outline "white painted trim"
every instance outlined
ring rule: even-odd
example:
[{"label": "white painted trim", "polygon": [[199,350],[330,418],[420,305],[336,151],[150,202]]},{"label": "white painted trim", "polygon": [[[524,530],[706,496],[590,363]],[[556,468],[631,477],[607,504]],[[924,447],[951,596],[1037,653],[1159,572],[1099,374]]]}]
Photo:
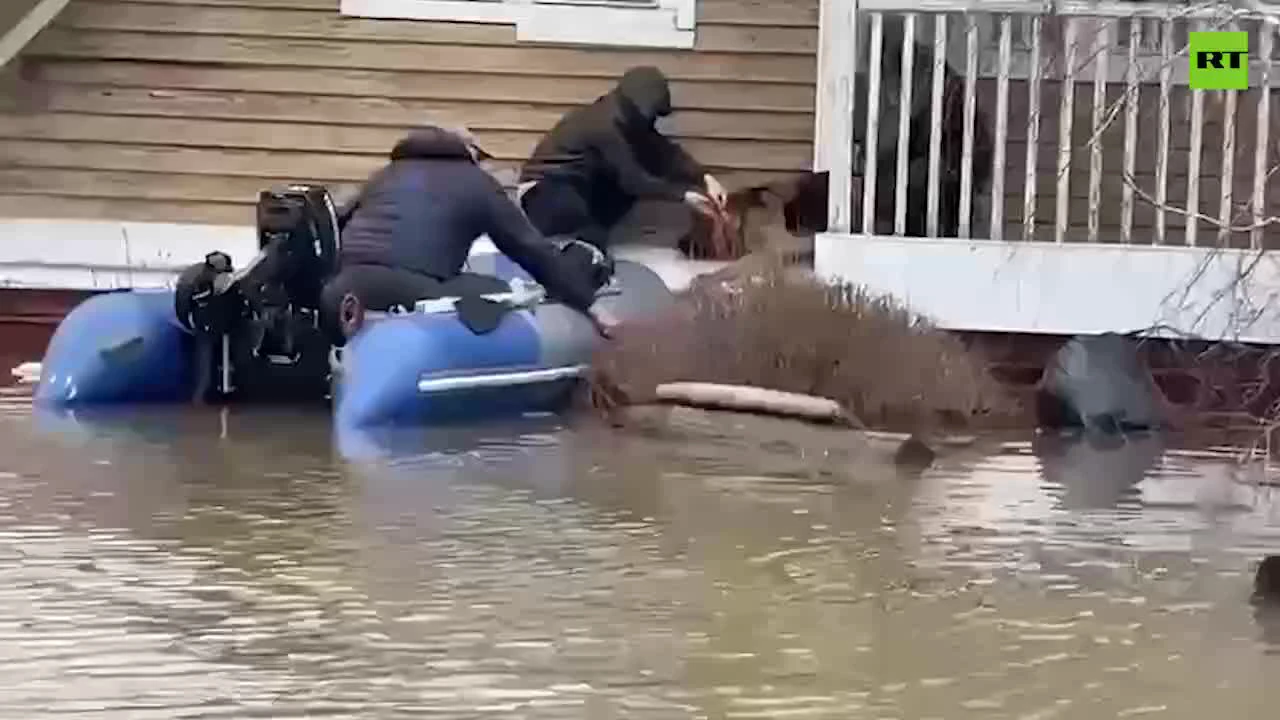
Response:
[{"label": "white painted trim", "polygon": [[237,264],[244,264],[257,253],[255,230],[249,227],[127,222],[17,219],[0,221],[0,287],[106,290],[129,287],[148,288],[167,287],[176,273],[189,264],[200,261],[208,252],[220,249],[228,252]]},{"label": "white painted trim", "polygon": [[873,291],[892,294],[945,329],[980,331],[1065,334],[1138,331],[1161,326],[1163,333],[1280,345],[1280,256],[1248,251],[1190,247],[1068,243],[1063,244],[906,238],[829,234],[819,234],[815,244],[815,270],[824,277],[864,285]]},{"label": "white painted trim", "polygon": [[696,0],[657,0],[656,7],[632,7],[574,2],[556,3],[545,0],[341,0],[340,11],[341,15],[364,18],[514,24],[518,41],[522,42],[689,49],[694,46]]},{"label": "white painted trim", "polygon": [[0,67],[4,66],[13,58],[68,5],[69,0],[39,0],[35,6],[12,27],[0,37]]},{"label": "white painted trim", "polygon": [[418,383],[418,391],[423,394],[487,388],[502,388],[556,382],[580,378],[586,373],[588,366],[584,365],[569,366],[532,370],[524,370],[477,374],[459,375],[433,378],[427,377],[421,378]]},{"label": "white painted trim", "polygon": [[[541,303],[544,298],[544,293],[540,291],[534,292],[513,292],[480,294],[479,297],[498,303],[507,303],[515,307],[525,308]],[[425,315],[446,314],[456,312],[456,305],[462,298],[458,296],[449,296],[416,301],[413,313]]]},{"label": "white painted trim", "polygon": [[[107,290],[125,288],[170,288],[176,274],[190,264],[201,261],[207,253],[217,250],[227,252],[237,266],[242,266],[257,254],[256,230],[251,226],[225,226],[194,224],[34,219],[0,220],[0,288]],[[473,246],[472,254],[497,252],[490,240],[482,236]]]},{"label": "white painted trim", "polygon": [[814,171],[829,172],[828,227],[835,232],[851,231],[852,195],[852,173],[846,170],[853,167],[854,125],[854,98],[853,91],[859,34],[853,30],[858,8],[858,0],[821,0],[819,48],[815,105]]}]

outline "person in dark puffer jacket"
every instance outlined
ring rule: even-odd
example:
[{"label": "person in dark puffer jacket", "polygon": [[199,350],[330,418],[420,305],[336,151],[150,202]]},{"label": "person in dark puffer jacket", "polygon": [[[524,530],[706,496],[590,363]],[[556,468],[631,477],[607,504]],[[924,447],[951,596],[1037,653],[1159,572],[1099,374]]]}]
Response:
[{"label": "person in dark puffer jacket", "polygon": [[655,127],[657,120],[673,113],[668,79],[657,67],[641,66],[628,69],[613,90],[586,106],[569,111],[539,142],[521,171],[521,205],[535,226],[547,235],[571,235],[607,251],[609,231],[640,199],[684,203],[705,216],[712,212],[712,203],[724,204],[724,188],[702,165]]},{"label": "person in dark puffer jacket", "polygon": [[390,153],[390,162],[371,176],[356,199],[340,213],[341,240],[339,273],[325,286],[323,305],[338,308],[346,295],[354,295],[365,310],[386,310],[397,305],[411,309],[417,300],[510,291],[508,284],[498,278],[461,272],[475,239],[486,233],[499,250],[522,267],[556,299],[590,316],[601,330],[608,323],[590,314],[596,288],[534,227],[497,181],[476,163],[485,155],[464,132],[431,126],[414,131],[398,142]]}]

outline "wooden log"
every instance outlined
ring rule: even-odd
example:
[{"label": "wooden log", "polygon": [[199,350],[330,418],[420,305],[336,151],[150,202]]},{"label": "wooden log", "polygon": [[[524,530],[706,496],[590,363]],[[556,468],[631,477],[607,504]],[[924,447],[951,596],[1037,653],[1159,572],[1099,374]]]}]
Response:
[{"label": "wooden log", "polygon": [[[941,435],[934,437],[930,437],[926,440],[929,445],[944,448],[960,448],[969,447],[977,443],[977,437],[973,435]],[[908,433],[865,430],[861,433],[869,440],[887,443],[900,444],[907,442],[911,437],[919,437]]]},{"label": "wooden log", "polygon": [[730,450],[738,457],[750,459],[765,474],[780,463],[785,467],[790,459],[819,474],[847,474],[856,468],[859,476],[878,466],[916,472],[931,465],[939,458],[978,444],[974,436],[954,436],[924,437],[903,433],[867,431],[829,423],[815,423],[801,418],[742,412],[734,410],[701,408],[680,404],[639,404],[619,408],[613,417],[615,428],[637,433],[650,439],[681,443],[695,442]]},{"label": "wooden log", "polygon": [[820,397],[747,386],[707,383],[678,382],[659,385],[654,392],[658,402],[710,409],[717,409],[759,413],[807,420],[815,422],[860,426],[836,401]]}]

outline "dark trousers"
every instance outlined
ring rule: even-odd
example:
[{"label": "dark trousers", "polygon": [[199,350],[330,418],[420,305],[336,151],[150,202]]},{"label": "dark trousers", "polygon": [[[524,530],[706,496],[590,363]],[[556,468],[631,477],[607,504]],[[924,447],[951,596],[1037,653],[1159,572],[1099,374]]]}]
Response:
[{"label": "dark trousers", "polygon": [[533,225],[546,237],[567,236],[582,240],[604,251],[608,252],[608,230],[593,216],[588,201],[572,186],[552,181],[545,181],[536,184],[521,197],[521,205]]},{"label": "dark trousers", "polygon": [[342,298],[349,293],[357,297],[365,311],[386,311],[397,305],[411,311],[418,300],[446,297],[458,297],[511,292],[509,283],[493,276],[462,272],[446,280],[400,268],[367,264],[345,265],[326,285],[321,292],[320,313],[322,328],[337,344],[342,335],[338,319]]}]

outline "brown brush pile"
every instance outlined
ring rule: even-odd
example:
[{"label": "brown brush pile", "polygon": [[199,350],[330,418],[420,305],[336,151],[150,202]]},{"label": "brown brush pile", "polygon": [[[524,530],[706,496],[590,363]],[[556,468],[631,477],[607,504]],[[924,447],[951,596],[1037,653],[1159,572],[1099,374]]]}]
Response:
[{"label": "brown brush pile", "polygon": [[835,400],[868,427],[910,431],[974,425],[978,417],[1013,416],[1012,403],[957,338],[935,329],[892,299],[849,286],[827,285],[774,262],[764,262],[762,268],[731,281],[698,283],[681,297],[671,315],[620,328],[595,359],[591,396],[592,406],[607,413],[623,405],[653,402],[656,385],[681,381],[737,384],[822,396]]}]

